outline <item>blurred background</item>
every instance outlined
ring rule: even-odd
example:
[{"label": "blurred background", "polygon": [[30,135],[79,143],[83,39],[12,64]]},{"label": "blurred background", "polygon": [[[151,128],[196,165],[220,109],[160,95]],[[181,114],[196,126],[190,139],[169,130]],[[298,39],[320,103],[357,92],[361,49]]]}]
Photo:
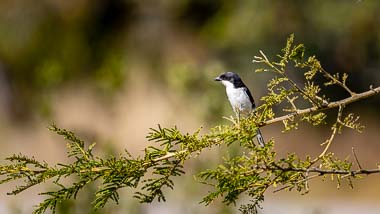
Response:
[{"label": "blurred background", "polygon": [[[135,155],[141,155],[143,150],[148,144],[145,137],[151,127],[177,125],[181,130],[191,132],[203,124],[205,132],[214,125],[228,122],[221,117],[232,114],[222,85],[213,82],[214,77],[225,71],[235,71],[241,75],[252,92],[257,104],[266,92],[266,82],[271,76],[267,74],[253,72],[257,66],[251,63],[254,56],[262,49],[272,60],[283,47],[289,34],[295,33],[297,41],[306,45],[306,55],[316,55],[328,72],[345,72],[349,74],[348,85],[354,92],[360,92],[380,85],[380,1],[364,0],[303,1],[245,0],[234,1],[222,0],[149,0],[145,1],[129,0],[42,0],[38,1],[20,0],[0,0],[0,154],[2,159],[15,153],[22,153],[50,163],[67,162],[64,141],[47,130],[48,124],[55,123],[60,127],[72,130],[89,143],[97,142],[96,150],[98,155],[104,156],[122,153],[125,147]],[[353,190],[344,185],[338,190],[333,182],[311,182],[311,192],[303,197],[295,192],[267,193],[266,200],[260,213],[267,214],[291,213],[295,214],[380,213],[380,176],[374,175],[355,182]],[[208,190],[194,180],[193,175],[203,169],[217,165],[228,148],[214,148],[186,165],[187,175],[176,180],[175,191],[167,191],[167,202],[140,206],[131,196],[131,190],[123,190],[119,206],[111,203],[99,213],[237,213],[238,207],[226,207],[218,201],[206,208],[198,203]],[[363,167],[374,168],[379,161],[380,98],[374,97],[352,105],[348,109],[361,115],[361,121],[367,127],[362,134],[349,130],[340,135],[331,149],[340,157],[347,157],[354,146]],[[302,126],[297,131],[285,134],[281,132],[281,125],[272,125],[262,129],[264,137],[277,139],[277,148],[280,156],[289,152],[318,154],[321,150],[320,145],[329,134],[329,126],[318,128]],[[31,213],[33,206],[44,199],[36,194],[53,186],[49,184],[38,186],[17,196],[5,196],[16,183],[0,186],[0,213]],[[59,213],[91,213],[91,200],[96,187],[92,186],[81,193],[77,201],[64,203],[59,209]],[[342,89],[332,87],[327,94],[342,99],[348,95]],[[302,74],[293,77],[301,82]]]}]

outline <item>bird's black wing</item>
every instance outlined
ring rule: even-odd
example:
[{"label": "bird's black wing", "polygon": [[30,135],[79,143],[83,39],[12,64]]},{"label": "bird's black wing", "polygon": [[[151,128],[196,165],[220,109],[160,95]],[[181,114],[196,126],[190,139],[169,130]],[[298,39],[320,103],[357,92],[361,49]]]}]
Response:
[{"label": "bird's black wing", "polygon": [[248,96],[252,104],[252,109],[254,109],[256,107],[255,104],[254,100],[251,93],[247,87],[244,87],[245,92]]}]

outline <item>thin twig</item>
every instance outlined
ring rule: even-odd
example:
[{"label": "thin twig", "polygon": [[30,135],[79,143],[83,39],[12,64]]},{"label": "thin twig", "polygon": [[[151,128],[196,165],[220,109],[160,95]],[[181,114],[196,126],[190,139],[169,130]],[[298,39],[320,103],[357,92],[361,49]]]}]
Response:
[{"label": "thin twig", "polygon": [[168,159],[179,155],[187,152],[187,149],[184,149],[186,150],[182,150],[177,152],[169,152],[165,155],[163,156],[152,160],[152,162],[158,162],[163,160],[167,160]]},{"label": "thin twig", "polygon": [[[291,83],[291,84],[298,92],[304,96],[309,99],[310,102],[317,106],[320,106],[320,103],[316,102],[318,101],[315,101],[313,97],[312,97],[299,87],[293,80],[288,78],[289,83]],[[283,77],[288,77],[284,74],[286,73],[282,73]],[[325,103],[325,100],[322,100],[323,103]],[[321,99],[323,99],[317,96],[315,96]]]},{"label": "thin twig", "polygon": [[310,162],[310,166],[317,162],[319,160],[324,157],[331,145],[337,133],[338,129],[339,129],[338,124],[342,115],[343,109],[344,108],[341,104],[339,107],[336,123],[332,126],[332,133],[329,139],[325,141],[326,142],[321,145],[326,145],[324,149],[320,155]]},{"label": "thin twig", "polygon": [[320,69],[324,74],[327,78],[331,79],[332,81],[340,86],[346,90],[351,96],[355,96],[356,94],[356,93],[350,90],[344,83],[340,81],[336,78],[334,77],[324,69],[321,67]]},{"label": "thin twig", "polygon": [[264,54],[262,50],[259,50],[260,54],[263,56],[265,61],[269,62],[269,61],[265,54]]},{"label": "thin twig", "polygon": [[309,183],[308,182],[310,178],[309,174],[309,171],[306,171],[305,176],[307,178],[309,177],[309,179],[307,179],[305,181],[305,189],[308,193],[309,191]]},{"label": "thin twig", "polygon": [[357,157],[354,147],[352,147],[352,152],[356,162],[360,170],[361,168],[362,170],[362,167]]},{"label": "thin twig", "polygon": [[287,185],[277,189],[272,192],[275,193],[291,187],[295,184],[304,183],[302,182],[307,182],[312,179],[316,178],[320,176],[319,174],[314,174],[316,175],[309,176],[304,179],[300,180],[296,182],[292,185]]},{"label": "thin twig", "polygon": [[294,101],[299,97],[297,96],[293,96],[295,97],[290,98],[287,96],[286,98],[291,105],[292,107],[290,111],[292,112],[296,112],[297,110],[297,108],[295,104],[294,105]]}]

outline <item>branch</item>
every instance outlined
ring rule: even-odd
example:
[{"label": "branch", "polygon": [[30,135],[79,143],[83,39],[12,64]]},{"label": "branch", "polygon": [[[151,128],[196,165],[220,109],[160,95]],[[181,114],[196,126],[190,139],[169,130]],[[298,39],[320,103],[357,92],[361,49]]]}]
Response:
[{"label": "branch", "polygon": [[290,167],[288,168],[283,168],[281,167],[279,168],[275,167],[277,168],[271,168],[271,170],[276,170],[289,171],[298,172],[319,173],[320,176],[328,174],[343,175],[349,175],[353,176],[363,174],[367,175],[372,174],[380,173],[380,168],[376,169],[369,169],[349,170],[336,170],[334,169],[330,170],[318,168],[294,168]]},{"label": "branch", "polygon": [[270,169],[273,170],[291,171],[296,172],[303,172],[307,174],[312,173],[319,173],[309,176],[308,175],[303,179],[298,181],[293,184],[286,185],[275,190],[272,192],[274,193],[290,188],[297,184],[303,183],[304,182],[306,183],[305,185],[307,186],[307,182],[312,179],[328,174],[341,175],[345,175],[341,178],[350,176],[353,177],[357,175],[363,174],[367,175],[371,174],[380,173],[380,169],[363,169],[347,171],[345,170],[326,170],[319,168],[284,168],[277,166],[276,165],[276,169]]},{"label": "branch", "polygon": [[[187,151],[187,149],[183,149],[185,150],[181,150],[176,152],[169,152],[165,155],[158,158],[152,160],[152,162],[158,162],[164,160],[166,160],[179,155],[182,154],[186,153]],[[148,164],[147,162],[146,164]]]},{"label": "branch", "polygon": [[362,167],[359,161],[355,151],[354,147],[352,147],[352,152],[356,162],[360,170],[361,168],[362,170]]},{"label": "branch", "polygon": [[322,145],[326,145],[322,153],[316,158],[310,162],[310,166],[317,162],[319,160],[324,157],[324,156],[327,152],[331,145],[337,133],[338,129],[339,129],[338,124],[342,115],[343,108],[340,104],[338,113],[337,117],[337,121],[336,122],[332,127],[332,133],[329,139],[325,141]]},{"label": "branch", "polygon": [[[318,177],[322,175],[314,174],[316,175],[308,176],[304,179],[298,181],[293,184],[299,184],[305,182],[305,187],[306,185],[306,183],[310,180]],[[287,185],[285,186],[284,186],[280,188],[274,190],[273,193],[275,193],[291,187],[293,186],[291,185]]]},{"label": "branch", "polygon": [[326,105],[322,106],[315,106],[310,108],[299,110],[295,112],[282,116],[263,122],[258,126],[261,127],[268,125],[285,120],[289,119],[292,117],[301,115],[314,112],[330,109],[339,107],[340,106],[344,106],[357,101],[376,95],[380,93],[380,87],[378,87],[369,90],[365,92],[357,94],[355,94],[349,97],[338,101],[332,102]]},{"label": "branch", "polygon": [[312,179],[322,176],[326,174],[344,175],[344,177],[351,176],[353,177],[357,175],[363,174],[367,175],[371,174],[380,173],[380,169],[371,169],[367,170],[363,169],[347,171],[343,170],[325,170],[318,168],[303,169],[299,168],[284,168],[281,170],[288,171],[303,172],[308,173],[313,172],[319,174],[313,174],[315,175],[308,176],[304,179],[300,180],[296,182],[292,185],[287,185],[277,189],[272,192],[275,193],[291,187],[295,184],[299,184],[305,182],[307,182]]}]

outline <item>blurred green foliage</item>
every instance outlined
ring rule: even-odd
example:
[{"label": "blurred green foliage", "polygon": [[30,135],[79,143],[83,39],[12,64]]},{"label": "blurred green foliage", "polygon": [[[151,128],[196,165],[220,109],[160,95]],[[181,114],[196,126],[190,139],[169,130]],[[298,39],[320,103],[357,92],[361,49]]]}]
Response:
[{"label": "blurred green foliage", "polygon": [[[355,78],[347,84],[360,91],[364,89],[363,82],[375,85],[379,83],[379,75],[376,71],[380,66],[380,14],[380,2],[351,0],[345,1],[302,1],[298,0],[286,1],[260,1],[242,0],[234,2],[223,0],[203,1],[199,0],[142,2],[130,0],[91,1],[87,0],[75,1],[17,1],[5,0],[0,2],[0,62],[5,79],[2,89],[8,87],[10,95],[11,115],[24,119],[41,106],[48,106],[49,94],[71,82],[78,84],[92,84],[109,95],[122,88],[127,80],[127,73],[132,71],[135,76],[143,71],[162,84],[186,92],[187,96],[211,79],[202,79],[210,76],[204,72],[217,73],[206,69],[215,64],[220,65],[218,71],[233,70],[243,74],[252,70],[251,59],[259,47],[269,54],[276,53],[287,35],[294,32],[306,46],[322,60],[327,70],[340,71],[350,73]],[[142,71],[131,70],[128,62],[143,64],[149,68]],[[265,87],[259,79],[248,82],[256,88]],[[346,95],[344,91],[337,90],[336,93],[342,97]]]}]

